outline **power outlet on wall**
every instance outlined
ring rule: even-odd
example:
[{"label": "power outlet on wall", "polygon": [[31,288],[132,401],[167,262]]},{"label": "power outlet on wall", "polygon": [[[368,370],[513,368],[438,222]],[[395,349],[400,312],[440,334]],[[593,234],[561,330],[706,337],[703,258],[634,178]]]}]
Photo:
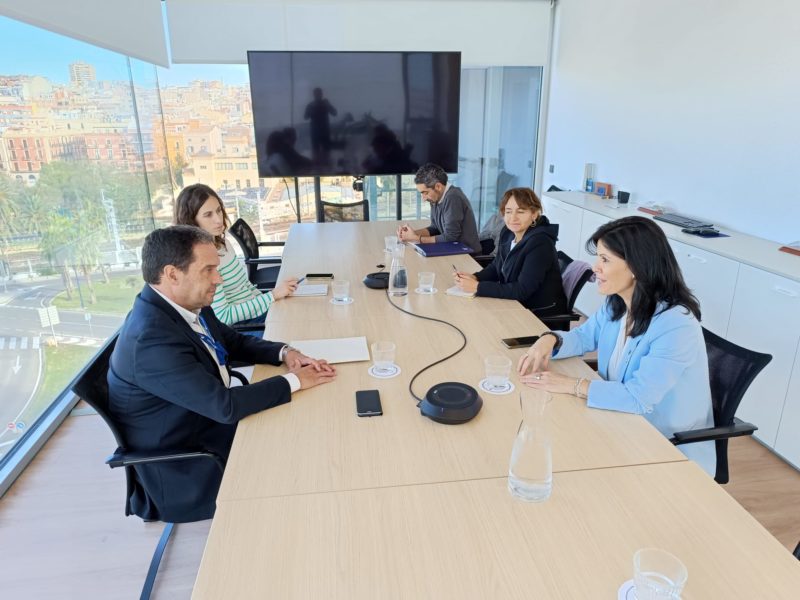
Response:
[{"label": "power outlet on wall", "polygon": [[552,164],[550,164],[548,170],[550,174],[554,173],[554,165]]}]

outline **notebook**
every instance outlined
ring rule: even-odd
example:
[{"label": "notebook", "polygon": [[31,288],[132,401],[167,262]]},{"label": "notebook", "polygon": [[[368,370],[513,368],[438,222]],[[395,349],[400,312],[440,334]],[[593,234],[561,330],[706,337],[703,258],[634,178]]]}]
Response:
[{"label": "notebook", "polygon": [[450,242],[422,243],[413,244],[416,251],[420,254],[426,257],[431,257],[452,255],[461,254],[471,254],[474,252],[472,248],[458,241],[452,241]]},{"label": "notebook", "polygon": [[292,295],[295,296],[325,296],[328,292],[328,284],[305,284],[297,287],[295,291]]}]

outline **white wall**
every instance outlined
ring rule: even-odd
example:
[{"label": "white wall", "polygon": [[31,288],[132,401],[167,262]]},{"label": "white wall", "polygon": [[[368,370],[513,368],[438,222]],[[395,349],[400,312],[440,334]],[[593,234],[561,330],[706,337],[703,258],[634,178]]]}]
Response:
[{"label": "white wall", "polygon": [[[710,219],[719,224],[783,243],[800,239],[800,3],[795,0],[603,0],[559,0],[556,16],[556,35],[545,153],[543,190],[553,184],[576,190],[581,182],[585,162],[597,163],[596,178],[632,192],[632,201],[662,203],[682,213]],[[547,173],[549,164],[556,166],[554,174]]]},{"label": "white wall", "polygon": [[247,63],[246,50],[409,51],[462,51],[462,67],[479,66],[542,66],[546,59],[550,6],[546,0],[275,0],[166,0],[173,63]]}]

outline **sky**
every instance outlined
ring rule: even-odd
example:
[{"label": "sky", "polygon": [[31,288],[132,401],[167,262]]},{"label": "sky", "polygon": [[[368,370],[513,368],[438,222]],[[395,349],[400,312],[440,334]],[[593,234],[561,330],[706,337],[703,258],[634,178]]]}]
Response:
[{"label": "sky", "polygon": [[[129,81],[128,67],[124,55],[100,48],[83,42],[5,17],[0,17],[0,75],[41,75],[55,83],[64,84],[69,83],[69,64],[78,61],[89,63],[95,67],[98,80]],[[247,65],[174,65],[169,69],[157,67],[160,86],[182,85],[196,79],[207,80],[222,80],[225,84],[245,85],[249,82]],[[138,73],[147,73],[147,63],[136,60]]]}]

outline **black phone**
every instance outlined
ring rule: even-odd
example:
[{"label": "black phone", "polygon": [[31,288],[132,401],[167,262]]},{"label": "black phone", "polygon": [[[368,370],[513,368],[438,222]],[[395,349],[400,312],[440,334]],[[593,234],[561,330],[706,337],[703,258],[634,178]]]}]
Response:
[{"label": "black phone", "polygon": [[334,275],[331,273],[307,273],[305,276],[306,279],[333,279]]},{"label": "black phone", "polygon": [[357,415],[361,417],[378,416],[383,414],[382,407],[378,390],[362,390],[356,392],[356,401]]},{"label": "black phone", "polygon": [[528,347],[533,345],[539,338],[539,336],[525,336],[521,337],[511,338],[506,338],[501,340],[504,346],[511,349]]}]

